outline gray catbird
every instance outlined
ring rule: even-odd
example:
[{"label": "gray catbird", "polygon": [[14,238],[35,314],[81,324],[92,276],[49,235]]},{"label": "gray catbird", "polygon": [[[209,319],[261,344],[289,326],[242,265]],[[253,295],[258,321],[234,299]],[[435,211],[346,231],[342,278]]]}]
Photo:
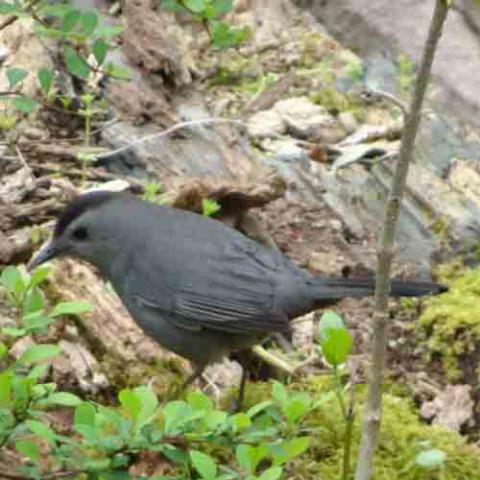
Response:
[{"label": "gray catbird", "polygon": [[[288,331],[290,319],[334,303],[346,297],[363,297],[373,295],[374,279],[358,279],[315,277],[297,266],[283,254],[258,243],[216,220],[197,214],[141,201],[128,194],[98,191],[79,196],[68,205],[57,221],[52,239],[31,262],[31,268],[58,256],[67,255],[83,259],[98,268],[102,276],[109,280],[132,316],[144,331],[164,347],[193,362],[196,368],[189,380],[196,378],[208,364],[236,351],[248,348],[272,333]],[[436,283],[392,281],[391,293],[395,296],[420,296],[445,291],[445,287]],[[240,391],[243,396],[244,375]]]}]

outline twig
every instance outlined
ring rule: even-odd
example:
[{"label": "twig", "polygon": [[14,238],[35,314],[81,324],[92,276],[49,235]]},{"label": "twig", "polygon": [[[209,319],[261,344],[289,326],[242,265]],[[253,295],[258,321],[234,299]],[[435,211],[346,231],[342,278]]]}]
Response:
[{"label": "twig", "polygon": [[404,117],[408,114],[408,108],[406,104],[401,100],[392,94],[391,93],[379,90],[374,90],[369,88],[365,88],[360,92],[360,96],[365,97],[368,99],[373,99],[377,98],[385,100],[391,103],[396,106],[401,110]]},{"label": "twig", "polygon": [[372,475],[374,453],[376,449],[381,418],[382,395],[387,337],[386,328],[388,319],[387,306],[394,241],[400,206],[420,120],[421,116],[421,109],[429,79],[433,60],[444,22],[448,13],[450,0],[437,0],[429,31],[422,55],[419,71],[415,81],[415,87],[408,114],[406,115],[399,156],[392,183],[392,187],[386,207],[381,242],[378,251],[378,257],[376,277],[375,306],[373,317],[373,328],[368,393],[364,413],[360,448],[355,476],[355,480],[369,480]]},{"label": "twig", "polygon": [[251,348],[251,351],[260,358],[267,363],[291,375],[295,374],[295,368],[293,367],[280,357],[269,352],[266,349],[259,345],[255,345],[255,346]]},{"label": "twig", "polygon": [[161,132],[145,136],[123,147],[118,148],[105,154],[98,155],[96,159],[105,159],[117,155],[126,151],[135,146],[153,139],[161,138],[167,136],[176,131],[193,126],[198,126],[219,123],[235,124],[244,127],[246,127],[245,123],[239,120],[218,118],[204,118],[206,119],[193,120],[181,122],[176,124]]}]

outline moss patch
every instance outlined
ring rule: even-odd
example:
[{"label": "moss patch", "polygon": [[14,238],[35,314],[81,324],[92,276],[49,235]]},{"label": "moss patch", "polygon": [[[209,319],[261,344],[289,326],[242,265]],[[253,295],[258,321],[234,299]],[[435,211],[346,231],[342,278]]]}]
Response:
[{"label": "moss patch", "polygon": [[440,279],[449,285],[450,289],[447,293],[426,300],[426,309],[416,323],[416,329],[424,343],[429,360],[439,356],[449,381],[455,381],[461,378],[461,370],[459,366],[459,360],[478,352],[478,344],[480,340],[480,271],[476,269],[467,269],[457,264],[451,264],[441,268],[439,272]]},{"label": "moss patch", "polygon": [[[440,427],[434,427],[423,424],[419,421],[416,409],[408,399],[396,397],[385,393],[383,419],[378,452],[375,459],[375,469],[374,480],[431,480],[435,479],[450,480],[480,480],[480,451],[477,447],[467,444],[459,434]],[[329,401],[313,412],[303,422],[302,427],[311,432],[312,442],[308,453],[291,463],[286,472],[286,478],[295,479],[338,479],[343,454],[342,443],[344,428],[339,409],[335,401]],[[415,456],[423,450],[432,448],[439,449],[446,453],[445,467],[440,471],[424,471],[414,464]],[[315,377],[301,384],[295,384],[290,387],[295,390],[308,391],[317,399],[328,390],[329,381],[322,377]],[[248,387],[246,401],[249,406],[270,397],[271,388],[270,384],[258,384]],[[360,438],[361,408],[359,405],[354,431],[352,464],[355,462]],[[363,401],[364,391],[359,391],[357,396],[359,404]]]}]

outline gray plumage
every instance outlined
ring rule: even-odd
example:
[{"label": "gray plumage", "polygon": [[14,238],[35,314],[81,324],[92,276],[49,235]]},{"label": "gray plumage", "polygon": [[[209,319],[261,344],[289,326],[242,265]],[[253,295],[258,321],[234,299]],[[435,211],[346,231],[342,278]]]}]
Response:
[{"label": "gray plumage", "polygon": [[[218,221],[193,213],[141,201],[127,194],[96,192],[77,197],[66,209],[58,220],[52,241],[33,261],[33,266],[59,255],[70,255],[83,259],[97,267],[103,276],[110,281],[130,313],[143,330],[164,347],[194,362],[200,369],[232,352],[252,346],[270,333],[288,331],[290,319],[320,307],[329,305],[347,296],[361,297],[373,294],[374,284],[373,279],[334,279],[314,276],[297,266],[283,254],[259,244]],[[416,296],[443,291],[444,287],[436,284],[417,282],[393,282],[392,295]]]}]

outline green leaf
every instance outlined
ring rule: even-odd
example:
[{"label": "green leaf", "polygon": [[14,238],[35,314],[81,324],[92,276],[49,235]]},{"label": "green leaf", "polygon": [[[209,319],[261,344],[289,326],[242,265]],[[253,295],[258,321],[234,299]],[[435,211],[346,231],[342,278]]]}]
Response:
[{"label": "green leaf", "polygon": [[418,454],[415,459],[415,463],[420,467],[426,470],[433,470],[438,469],[443,467],[446,459],[446,454],[444,451],[437,449],[432,449],[423,451]]},{"label": "green leaf", "polygon": [[311,400],[310,396],[306,393],[297,393],[290,398],[285,404],[282,410],[286,418],[289,425],[293,425],[302,417],[307,414],[310,410],[311,404]]},{"label": "green leaf", "polygon": [[233,8],[233,0],[213,0],[211,5],[215,12],[217,17],[218,16],[223,15],[230,12]]},{"label": "green leaf", "polygon": [[218,212],[221,208],[221,207],[216,201],[209,199],[202,199],[202,213],[203,215],[208,217],[212,216]]},{"label": "green leaf", "polygon": [[8,350],[5,344],[0,342],[0,359],[6,354]]},{"label": "green leaf", "polygon": [[33,288],[39,285],[44,282],[50,273],[51,271],[51,267],[42,265],[34,269],[32,273],[31,274],[30,279],[28,285],[29,288]]},{"label": "green leaf", "polygon": [[87,10],[81,15],[80,22],[82,27],[85,34],[89,36],[94,32],[97,27],[99,22],[98,15],[95,10]]},{"label": "green leaf", "polygon": [[36,443],[30,440],[18,440],[15,444],[16,449],[19,453],[25,457],[29,458],[30,460],[38,462],[40,459],[40,452],[39,448]]},{"label": "green leaf", "polygon": [[30,290],[26,296],[23,303],[23,313],[24,317],[29,315],[43,313],[44,302],[42,292],[37,288],[33,288],[35,289]]},{"label": "green leaf", "polygon": [[251,418],[255,417],[257,415],[266,409],[272,406],[274,403],[270,400],[265,400],[265,401],[258,403],[260,404],[255,405],[252,407],[247,411],[247,415]]},{"label": "green leaf", "polygon": [[291,440],[287,440],[270,446],[271,454],[273,458],[273,466],[277,466],[281,465],[302,454],[308,449],[310,440],[309,437],[298,437]]},{"label": "green leaf", "polygon": [[99,38],[93,43],[92,47],[92,51],[98,65],[99,66],[101,66],[105,60],[108,49],[108,44],[103,39]]},{"label": "green leaf", "polygon": [[205,8],[205,0],[183,0],[183,4],[186,8],[192,12],[199,14],[202,13]]},{"label": "green leaf", "polygon": [[325,311],[322,316],[318,325],[318,329],[317,338],[320,344],[326,341],[328,337],[328,331],[336,329],[345,329],[345,326],[343,320],[339,315],[332,311]]},{"label": "green leaf", "polygon": [[239,432],[244,430],[248,428],[252,425],[252,422],[249,416],[244,413],[239,413],[230,418],[230,421],[232,425],[235,432]]},{"label": "green leaf", "polygon": [[54,317],[61,315],[71,315],[83,313],[88,312],[92,310],[92,306],[90,302],[84,301],[76,301],[72,302],[63,302],[56,304],[51,313],[49,314]]},{"label": "green leaf", "polygon": [[334,312],[328,311],[323,314],[318,327],[318,340],[322,348],[322,353],[329,364],[337,366],[345,362],[350,352],[353,345],[353,340],[350,334],[346,328],[341,317]]},{"label": "green leaf", "polygon": [[258,480],[278,480],[281,476],[283,472],[283,468],[276,466],[278,467],[272,467],[264,471],[258,478]]},{"label": "green leaf", "polygon": [[52,318],[44,314],[42,310],[38,310],[33,312],[22,317],[22,324],[27,331],[36,331],[44,329],[51,323],[54,321]]},{"label": "green leaf", "polygon": [[353,340],[348,330],[344,329],[337,329],[333,330],[330,330],[328,338],[322,345],[322,352],[327,362],[331,365],[337,366],[345,363],[352,348],[353,344]]},{"label": "green leaf", "polygon": [[249,445],[243,444],[239,444],[236,449],[236,455],[237,461],[242,468],[244,470],[249,474],[254,474],[259,463],[267,456],[268,452],[266,446],[262,445],[256,447]]},{"label": "green leaf", "polygon": [[21,356],[18,361],[22,364],[31,364],[36,363],[52,358],[56,356],[61,352],[61,348],[57,345],[49,344],[42,344],[40,345],[34,345],[26,349],[26,350]]},{"label": "green leaf", "polygon": [[213,22],[211,30],[211,42],[213,46],[219,49],[226,49],[238,45],[246,39],[248,35],[248,30],[245,28],[240,29],[236,28],[232,28],[228,23],[224,22]]},{"label": "green leaf", "polygon": [[109,38],[114,37],[120,35],[123,31],[123,27],[120,25],[117,25],[113,26],[103,26],[98,29],[96,33],[96,36],[103,38]]},{"label": "green leaf", "polygon": [[213,410],[213,403],[211,399],[203,393],[196,391],[188,392],[187,399],[188,402],[194,410],[201,410],[201,409],[209,411]]},{"label": "green leaf", "polygon": [[75,407],[74,420],[74,425],[76,429],[80,426],[94,427],[95,425],[96,411],[93,405],[86,402],[84,402]]},{"label": "green leaf", "polygon": [[[40,364],[35,366],[29,371],[28,378],[36,381],[45,374],[48,368],[48,364]],[[39,386],[38,384],[37,387]]]},{"label": "green leaf", "polygon": [[80,11],[76,9],[70,9],[64,16],[62,20],[60,28],[63,33],[70,33],[80,20],[82,15]]},{"label": "green leaf", "polygon": [[170,434],[174,432],[187,422],[195,418],[193,414],[197,414],[197,419],[201,416],[203,412],[201,411],[193,412],[190,405],[183,401],[173,401],[166,404],[162,411],[165,422],[164,428],[166,433]]},{"label": "green leaf", "polygon": [[228,418],[228,414],[223,411],[216,410],[214,411],[203,411],[205,414],[203,418],[204,424],[205,422],[206,427],[213,430],[225,424]]},{"label": "green leaf", "polygon": [[90,67],[86,60],[83,57],[79,56],[73,48],[69,46],[67,46],[64,51],[64,58],[69,72],[76,76],[80,78],[87,78],[90,74]]},{"label": "green leaf", "polygon": [[142,409],[142,402],[135,393],[135,392],[129,389],[124,389],[119,392],[118,398],[121,405],[126,413],[132,420],[136,422],[139,416]]},{"label": "green leaf", "polygon": [[128,80],[132,78],[132,74],[130,70],[127,69],[114,64],[110,62],[106,65],[105,69],[105,73],[108,75],[118,79],[123,79]]},{"label": "green leaf", "polygon": [[6,73],[9,84],[9,88],[12,89],[26,78],[28,74],[28,71],[22,68],[18,68],[14,67],[15,68],[9,68]]},{"label": "green leaf", "polygon": [[23,113],[28,114],[32,112],[37,106],[38,102],[32,98],[25,96],[18,96],[13,98],[12,98],[11,102],[13,106]]},{"label": "green leaf", "polygon": [[154,392],[150,388],[143,386],[139,386],[134,389],[134,393],[141,403],[141,407],[138,419],[139,428],[150,421],[155,414],[158,406],[158,400]]},{"label": "green leaf", "polygon": [[188,10],[180,4],[178,0],[161,0],[162,6],[165,10],[176,13],[181,13],[188,12]]},{"label": "green leaf", "polygon": [[[52,70],[47,68],[42,68],[37,71],[37,76],[41,89],[44,95],[47,96],[50,92],[53,82],[54,78],[54,74]],[[42,267],[37,267],[35,270],[41,269]],[[44,267],[44,269],[49,267]]]},{"label": "green leaf", "polygon": [[12,372],[8,370],[0,373],[0,408],[8,408],[11,404],[12,380]]},{"label": "green leaf", "polygon": [[8,15],[19,14],[23,13],[23,11],[21,7],[17,2],[13,3],[9,2],[2,2],[4,1],[0,2],[0,15]]},{"label": "green leaf", "polygon": [[25,423],[30,430],[36,435],[45,440],[51,445],[53,445],[56,439],[56,435],[52,429],[47,425],[41,422],[34,420],[26,420]]},{"label": "green leaf", "polygon": [[3,269],[0,277],[0,281],[10,294],[14,294],[24,291],[26,287],[23,280],[22,276],[18,268],[13,266],[8,266]]},{"label": "green leaf", "polygon": [[189,452],[192,463],[194,467],[204,480],[214,480],[217,475],[217,467],[214,460],[208,455],[199,451],[193,450]]},{"label": "green leaf", "polygon": [[11,327],[5,327],[1,329],[2,333],[8,336],[15,337],[21,337],[27,334],[27,330],[23,328]]},{"label": "green leaf", "polygon": [[288,399],[288,394],[286,389],[284,385],[279,382],[275,382],[273,385],[272,390],[272,395],[275,401],[276,401],[281,405],[283,405]]},{"label": "green leaf", "polygon": [[71,393],[67,392],[55,392],[45,399],[45,404],[76,407],[84,403],[79,397]]}]

